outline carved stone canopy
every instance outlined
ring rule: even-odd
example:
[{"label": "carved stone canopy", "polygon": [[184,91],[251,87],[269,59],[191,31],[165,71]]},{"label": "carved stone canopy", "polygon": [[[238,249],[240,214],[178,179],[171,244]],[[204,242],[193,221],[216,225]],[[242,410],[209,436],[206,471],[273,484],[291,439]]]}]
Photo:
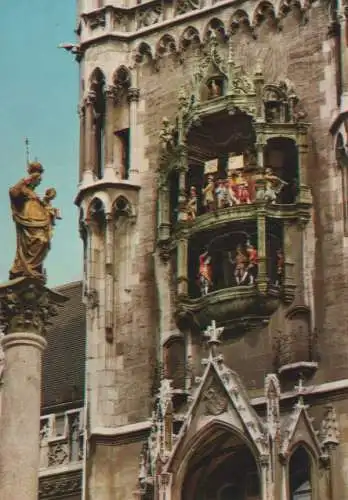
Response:
[{"label": "carved stone canopy", "polygon": [[57,314],[57,308],[63,304],[68,298],[45,287],[41,281],[30,278],[25,278],[21,277],[0,285],[0,304],[1,308],[0,323],[5,334],[20,332],[32,332],[44,336],[51,317]]}]

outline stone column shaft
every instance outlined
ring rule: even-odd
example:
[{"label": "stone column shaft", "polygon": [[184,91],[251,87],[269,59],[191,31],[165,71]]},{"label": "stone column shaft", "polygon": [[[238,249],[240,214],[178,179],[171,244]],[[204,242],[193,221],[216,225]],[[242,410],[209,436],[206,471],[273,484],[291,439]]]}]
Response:
[{"label": "stone column shaft", "polygon": [[46,348],[46,342],[44,338],[34,333],[18,332],[3,337],[2,344],[6,358],[6,370],[2,390],[1,444],[0,451],[0,487],[1,497],[7,500],[38,500],[38,475],[40,458],[39,439],[40,426],[41,366],[42,351]]},{"label": "stone column shaft", "polygon": [[87,97],[85,103],[86,114],[85,123],[85,168],[84,174],[93,177],[96,173],[96,137],[94,119],[94,111],[95,97],[96,97],[94,92],[90,92]]},{"label": "stone column shaft", "polygon": [[7,500],[37,500],[40,458],[40,429],[42,353],[47,344],[45,339],[46,327],[50,316],[56,313],[56,305],[66,301],[65,297],[46,288],[39,280],[21,277],[0,286],[1,322],[5,335],[2,340],[2,345],[5,355],[5,367],[2,391],[2,410],[0,430],[0,497]]},{"label": "stone column shaft", "polygon": [[129,180],[138,183],[139,167],[139,144],[137,132],[137,105],[139,98],[139,89],[135,88],[130,88],[128,91],[129,111],[130,143],[129,149],[130,153],[130,161]]},{"label": "stone column shaft", "polygon": [[83,178],[83,174],[85,167],[85,108],[83,104],[79,109],[80,127],[80,150],[79,159],[80,157],[79,166],[79,182],[81,182]]},{"label": "stone column shaft", "polygon": [[257,284],[258,288],[261,293],[265,293],[267,291],[268,277],[266,247],[266,224],[265,209],[261,207],[258,211],[257,221],[258,241],[258,254],[259,258],[258,273]]},{"label": "stone column shaft", "polygon": [[105,131],[104,152],[105,166],[104,173],[104,177],[115,177],[114,158],[114,131],[113,116],[115,96],[115,88],[112,86],[108,86],[105,92]]}]

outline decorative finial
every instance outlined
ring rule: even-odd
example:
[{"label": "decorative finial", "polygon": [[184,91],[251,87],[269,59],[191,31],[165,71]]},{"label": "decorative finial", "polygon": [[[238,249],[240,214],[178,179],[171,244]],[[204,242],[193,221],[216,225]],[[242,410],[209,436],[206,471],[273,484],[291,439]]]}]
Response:
[{"label": "decorative finial", "polygon": [[217,354],[216,352],[217,346],[217,345],[221,343],[219,339],[221,334],[224,330],[224,327],[220,327],[218,329],[216,326],[216,321],[212,319],[212,323],[207,328],[204,332],[204,336],[207,338],[207,342],[209,346],[210,354],[210,359],[215,359]]},{"label": "decorative finial", "polygon": [[25,146],[26,162],[27,166],[29,166],[30,160],[30,145],[28,137],[26,137],[25,140]]}]

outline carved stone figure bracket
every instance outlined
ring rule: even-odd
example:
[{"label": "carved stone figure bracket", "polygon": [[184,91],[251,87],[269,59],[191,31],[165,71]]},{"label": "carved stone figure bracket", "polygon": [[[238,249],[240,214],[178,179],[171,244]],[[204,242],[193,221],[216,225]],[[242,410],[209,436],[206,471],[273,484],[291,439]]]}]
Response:
[{"label": "carved stone figure bracket", "polygon": [[18,278],[0,286],[0,298],[1,312],[0,321],[5,335],[8,334],[22,331],[31,332],[44,336],[51,317],[57,314],[57,308],[63,304],[68,298],[43,286],[40,281],[28,278]]}]

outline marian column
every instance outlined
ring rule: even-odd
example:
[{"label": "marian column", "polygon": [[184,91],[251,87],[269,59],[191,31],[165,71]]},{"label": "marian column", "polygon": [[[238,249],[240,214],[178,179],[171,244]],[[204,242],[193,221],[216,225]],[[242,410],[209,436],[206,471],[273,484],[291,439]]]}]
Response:
[{"label": "marian column", "polygon": [[52,227],[60,213],[50,205],[56,191],[50,187],[42,200],[36,195],[35,188],[41,181],[43,169],[39,162],[28,165],[28,177],[20,181],[10,189],[11,206],[17,233],[17,252],[10,274],[10,281],[0,286],[1,326],[5,335],[1,341],[5,356],[5,366],[3,375],[0,429],[0,497],[7,500],[38,500],[38,492],[40,432],[40,410],[42,354],[46,346],[45,333],[50,316],[54,315],[59,304],[65,301],[65,297],[46,288],[44,284],[46,276],[42,264],[50,248],[50,242],[52,235]]}]

